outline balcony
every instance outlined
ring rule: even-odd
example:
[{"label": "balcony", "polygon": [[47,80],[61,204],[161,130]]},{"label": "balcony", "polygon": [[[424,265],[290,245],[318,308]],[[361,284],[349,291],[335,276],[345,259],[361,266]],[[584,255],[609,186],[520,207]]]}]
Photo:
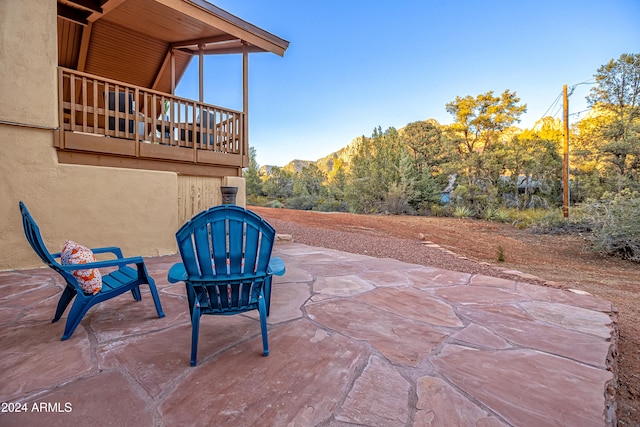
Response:
[{"label": "balcony", "polygon": [[173,171],[184,174],[211,176],[240,176],[242,167],[248,165],[248,146],[246,136],[246,118],[243,112],[237,111],[174,96],[169,94],[65,68],[58,67],[59,103],[58,107],[60,128],[55,141],[59,162],[143,169]]}]

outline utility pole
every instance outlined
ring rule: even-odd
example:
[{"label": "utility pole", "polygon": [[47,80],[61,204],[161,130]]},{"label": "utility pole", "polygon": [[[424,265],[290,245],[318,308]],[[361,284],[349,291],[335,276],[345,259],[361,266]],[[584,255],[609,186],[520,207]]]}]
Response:
[{"label": "utility pole", "polygon": [[569,133],[568,110],[568,104],[567,85],[565,84],[563,88],[563,106],[564,128],[563,160],[563,174],[562,178],[563,184],[563,214],[564,218],[569,218]]}]

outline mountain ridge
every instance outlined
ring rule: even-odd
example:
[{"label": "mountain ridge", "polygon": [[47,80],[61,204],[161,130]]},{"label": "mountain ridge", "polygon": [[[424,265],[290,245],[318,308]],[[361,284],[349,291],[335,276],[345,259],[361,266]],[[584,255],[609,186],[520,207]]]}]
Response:
[{"label": "mountain ridge", "polygon": [[[340,167],[348,167],[350,163],[350,160],[354,155],[357,149],[357,144],[362,140],[362,136],[360,136],[355,138],[344,147],[325,156],[314,161],[310,160],[295,159],[279,168],[286,171],[298,173],[302,171],[304,168],[314,164],[327,175]],[[273,168],[278,166],[272,165],[264,165],[259,168],[259,170],[262,174],[269,175]]]}]

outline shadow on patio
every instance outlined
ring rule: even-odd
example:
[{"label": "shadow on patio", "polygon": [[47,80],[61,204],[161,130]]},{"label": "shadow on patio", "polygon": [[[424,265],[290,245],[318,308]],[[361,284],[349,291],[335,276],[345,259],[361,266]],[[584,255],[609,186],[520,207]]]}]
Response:
[{"label": "shadow on patio", "polygon": [[4,375],[0,387],[0,425],[101,425],[166,426],[186,425],[273,426],[422,426],[426,425],[541,426],[602,426],[615,424],[614,375],[609,369],[616,351],[617,333],[611,304],[591,296],[496,278],[449,271],[286,242],[276,243],[273,254],[284,259],[288,272],[274,281],[269,329],[270,357],[262,357],[258,316],[202,317],[197,367],[189,367],[191,330],[184,284],[169,285],[166,272],[179,256],[147,258],[148,271],[156,279],[166,317],[159,320],[147,288],[142,288],[143,300],[136,303],[128,293],[92,308],[69,341],[60,341],[66,316],[58,323],[50,324],[63,284],[59,276],[47,268],[0,273],[0,368]]}]

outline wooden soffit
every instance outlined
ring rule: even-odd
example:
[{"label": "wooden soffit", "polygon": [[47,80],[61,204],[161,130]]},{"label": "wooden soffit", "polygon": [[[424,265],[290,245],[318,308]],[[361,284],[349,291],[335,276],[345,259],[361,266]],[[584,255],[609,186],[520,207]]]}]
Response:
[{"label": "wooden soffit", "polygon": [[192,57],[202,50],[205,55],[241,53],[245,43],[249,52],[269,52],[283,56],[288,46],[288,42],[225,11],[204,0],[58,0],[58,35],[59,65],[148,88],[169,92],[171,67],[167,66],[169,55],[174,51],[176,76],[177,82],[185,71]]}]

